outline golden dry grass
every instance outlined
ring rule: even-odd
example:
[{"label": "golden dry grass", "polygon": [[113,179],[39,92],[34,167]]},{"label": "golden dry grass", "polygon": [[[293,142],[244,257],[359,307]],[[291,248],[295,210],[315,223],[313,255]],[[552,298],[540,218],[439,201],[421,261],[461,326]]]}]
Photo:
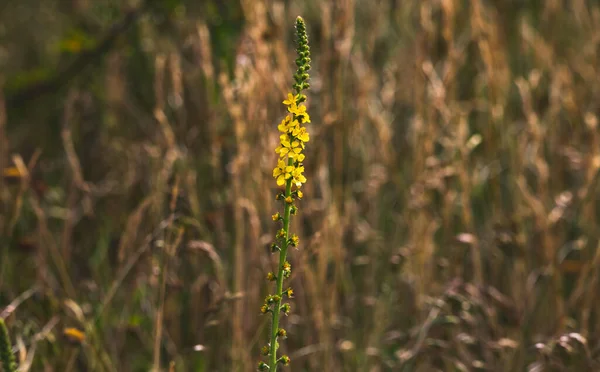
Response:
[{"label": "golden dry grass", "polygon": [[[276,128],[294,68],[293,21],[299,13],[306,19],[313,53],[310,142],[307,148],[305,196],[293,228],[303,244],[291,254],[295,294],[291,316],[283,320],[289,336],[284,345],[294,371],[579,371],[600,369],[600,236],[598,202],[600,82],[600,6],[587,0],[518,2],[446,0],[402,1],[288,1],[244,0],[225,8],[220,1],[180,2],[170,17],[152,8],[134,22],[100,58],[52,91],[26,96],[27,88],[78,57],[59,54],[51,48],[76,17],[92,18],[105,29],[125,16],[127,10],[112,4],[113,17],[101,18],[91,3],[83,1],[68,13],[61,8],[5,5],[0,18],[6,21],[0,52],[3,90],[0,100],[0,169],[7,169],[0,181],[0,311],[14,337],[20,363],[33,371],[247,371],[254,368],[269,324],[258,312],[268,288],[264,276],[275,264],[267,249],[272,239],[275,183],[271,176],[278,137]],[[30,13],[43,29],[26,31],[17,21]],[[75,338],[69,329],[81,329],[85,338]]]}]

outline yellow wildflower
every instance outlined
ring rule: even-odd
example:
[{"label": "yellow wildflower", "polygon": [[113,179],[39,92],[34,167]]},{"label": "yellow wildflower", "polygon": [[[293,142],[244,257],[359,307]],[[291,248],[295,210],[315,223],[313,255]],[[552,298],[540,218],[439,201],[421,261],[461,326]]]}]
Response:
[{"label": "yellow wildflower", "polygon": [[81,343],[86,340],[85,339],[85,334],[81,331],[76,328],[70,327],[69,328],[65,328],[63,331],[63,335],[69,342],[76,343]]},{"label": "yellow wildflower", "polygon": [[275,235],[276,241],[271,246],[271,251],[279,253],[279,262],[282,262],[277,271],[267,273],[267,280],[276,281],[277,295],[268,295],[261,310],[262,313],[272,313],[270,342],[262,350],[262,354],[269,357],[268,364],[264,362],[259,363],[259,370],[268,370],[275,371],[279,364],[286,365],[290,363],[290,357],[283,355],[277,359],[277,352],[279,348],[278,338],[285,338],[288,334],[283,328],[279,328],[280,322],[280,314],[288,315],[290,308],[290,304],[282,304],[282,296],[293,297],[293,290],[289,288],[281,292],[283,282],[291,276],[291,265],[286,259],[289,247],[298,247],[299,241],[298,235],[290,233],[289,229],[291,216],[296,215],[298,209],[294,204],[295,199],[302,199],[302,194],[299,189],[307,181],[303,174],[304,170],[302,163],[305,158],[303,151],[310,138],[306,128],[301,125],[311,122],[305,104],[307,98],[303,91],[309,88],[310,53],[304,20],[298,16],[296,20],[297,52],[298,57],[295,61],[298,68],[294,76],[293,90],[287,96],[283,103],[288,111],[286,115],[277,126],[280,133],[280,142],[275,150],[279,158],[276,167],[273,171],[273,176],[279,186],[285,185],[285,191],[276,193],[275,200],[284,201],[283,205],[284,213],[277,213],[272,216],[273,221],[282,221],[281,227]]},{"label": "yellow wildflower", "polygon": [[275,152],[279,154],[280,158],[284,158],[287,154],[291,159],[295,159],[301,154],[302,150],[302,142],[294,140],[290,141],[287,139],[283,139],[283,137],[288,135],[281,135],[281,141],[280,145],[276,148]]},{"label": "yellow wildflower", "polygon": [[293,298],[293,290],[290,286],[290,288],[286,289],[283,294],[284,294],[289,298]]},{"label": "yellow wildflower", "polygon": [[278,126],[278,130],[283,133],[287,133],[289,128],[288,123],[289,125],[290,120],[291,120],[289,115],[285,117]]},{"label": "yellow wildflower", "polygon": [[299,96],[298,94],[294,95],[293,96],[290,92],[289,94],[288,92],[287,99],[283,101],[283,105],[284,104],[287,106],[296,106],[296,102]]},{"label": "yellow wildflower", "polygon": [[307,110],[305,105],[301,104],[302,105],[296,106],[296,105],[288,107],[288,111],[300,119],[301,123],[310,123],[310,117],[306,110]]},{"label": "yellow wildflower", "polygon": [[288,108],[289,111],[293,114],[297,116],[307,115],[306,114],[306,106],[302,104],[301,105]]},{"label": "yellow wildflower", "polygon": [[309,133],[307,132],[305,127],[302,127],[298,126],[292,130],[292,135],[297,139],[298,139],[303,142],[308,142],[309,140]]},{"label": "yellow wildflower", "polygon": [[309,123],[311,122],[309,114],[305,112],[305,113],[302,114],[301,118],[301,122],[304,123]]},{"label": "yellow wildflower", "polygon": [[273,177],[276,179],[277,185],[281,186],[285,184],[285,181],[291,177],[291,172],[295,169],[293,168],[295,167],[286,165],[284,161],[279,159],[277,167],[273,170]]},{"label": "yellow wildflower", "polygon": [[299,237],[295,234],[294,233],[290,239],[290,244],[295,247],[297,247],[299,243]]},{"label": "yellow wildflower", "polygon": [[296,120],[293,120],[291,115],[287,115],[281,122],[278,126],[278,130],[283,133],[289,133],[291,132],[298,127],[299,127],[300,123]]},{"label": "yellow wildflower", "polygon": [[307,181],[306,177],[302,174],[304,171],[304,166],[299,166],[295,168],[294,168],[291,174],[292,178],[292,183],[296,185],[297,188],[301,187],[303,183]]}]

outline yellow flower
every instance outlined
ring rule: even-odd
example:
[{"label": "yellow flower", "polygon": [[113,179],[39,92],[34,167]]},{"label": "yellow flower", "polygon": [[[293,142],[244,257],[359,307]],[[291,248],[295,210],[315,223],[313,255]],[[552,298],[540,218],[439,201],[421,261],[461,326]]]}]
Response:
[{"label": "yellow flower", "polygon": [[281,186],[285,184],[286,180],[290,178],[291,176],[291,172],[295,169],[293,168],[295,167],[286,165],[284,161],[279,159],[277,167],[273,170],[273,176],[276,180],[278,186]]},{"label": "yellow flower", "polygon": [[297,116],[306,115],[306,106],[302,104],[299,106],[294,106],[287,109],[293,114]]},{"label": "yellow flower", "polygon": [[292,159],[298,158],[302,151],[302,142],[294,140],[290,142],[288,139],[283,138],[288,135],[281,135],[281,145],[276,148],[275,152],[279,154],[281,159],[287,155]]},{"label": "yellow flower", "polygon": [[293,298],[294,292],[290,287],[282,291],[283,281],[291,277],[291,263],[286,259],[289,247],[296,247],[300,244],[298,236],[289,231],[291,216],[296,215],[298,210],[294,203],[296,199],[302,199],[300,188],[307,180],[303,174],[304,170],[302,163],[306,157],[303,153],[305,145],[310,139],[309,133],[303,124],[311,122],[305,104],[307,96],[302,92],[310,87],[308,70],[311,62],[305,23],[301,17],[296,18],[297,53],[298,57],[295,61],[298,68],[294,76],[293,89],[283,101],[287,111],[286,115],[277,126],[280,136],[280,141],[275,150],[278,155],[277,165],[273,171],[273,176],[279,186],[285,185],[285,191],[279,190],[276,194],[275,199],[283,202],[284,214],[276,213],[271,216],[274,221],[282,221],[280,228],[276,233],[275,240],[281,247],[274,242],[271,246],[271,252],[279,254],[280,266],[276,272],[269,272],[266,277],[268,281],[276,281],[277,295],[268,295],[261,309],[262,313],[272,313],[270,343],[261,350],[263,355],[269,356],[269,364],[262,362],[257,366],[259,370],[264,371],[277,369],[279,364],[286,365],[290,364],[290,359],[287,355],[277,356],[279,345],[278,338],[286,338],[287,333],[283,328],[279,328],[279,320],[280,312],[287,316],[290,311],[290,303],[282,304],[282,297]]},{"label": "yellow flower", "polygon": [[302,114],[301,121],[303,123],[309,123],[311,122],[309,114],[305,112],[305,113]]},{"label": "yellow flower", "polygon": [[276,153],[279,154],[280,158],[282,158],[286,156],[289,151],[288,147],[290,145],[287,134],[282,134],[280,137],[280,144],[275,150]]},{"label": "yellow flower", "polygon": [[301,124],[296,120],[292,120],[292,116],[288,114],[281,122],[278,126],[278,130],[283,133],[287,133],[291,132]]},{"label": "yellow flower", "polygon": [[86,340],[85,339],[85,334],[81,331],[76,328],[68,327],[70,328],[65,328],[63,331],[63,335],[69,342],[76,343],[81,343]]},{"label": "yellow flower", "polygon": [[290,286],[290,288],[286,289],[283,294],[284,294],[289,298],[293,298],[293,290]]},{"label": "yellow flower", "polygon": [[296,102],[298,98],[298,95],[292,95],[290,92],[289,94],[288,92],[287,99],[283,101],[283,105],[284,104],[288,106],[296,106]]},{"label": "yellow flower", "polygon": [[290,244],[295,247],[297,247],[299,243],[299,237],[295,234],[294,233],[290,239]]},{"label": "yellow flower", "polygon": [[290,116],[286,116],[281,122],[278,126],[278,130],[283,133],[287,133],[288,131],[288,124],[290,120]]},{"label": "yellow flower", "polygon": [[301,123],[310,123],[310,117],[306,110],[306,106],[301,104],[302,105],[296,106],[292,106],[288,107],[288,111],[297,117],[301,119]]},{"label": "yellow flower", "polygon": [[308,142],[309,140],[309,133],[307,132],[305,127],[302,127],[298,126],[292,130],[292,135],[297,139],[298,139],[303,142]]},{"label": "yellow flower", "polygon": [[292,183],[296,185],[297,188],[301,187],[303,183],[307,181],[306,177],[302,174],[304,171],[304,166],[299,166],[295,168],[294,168],[291,174],[292,179]]}]

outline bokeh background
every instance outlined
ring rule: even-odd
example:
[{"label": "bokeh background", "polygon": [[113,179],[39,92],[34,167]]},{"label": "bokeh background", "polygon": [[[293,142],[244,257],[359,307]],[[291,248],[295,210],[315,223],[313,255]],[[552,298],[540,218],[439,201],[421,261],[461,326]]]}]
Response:
[{"label": "bokeh background", "polygon": [[600,164],[600,7],[596,1],[338,0],[285,1],[281,0],[4,0],[0,4],[0,317],[5,318],[23,371],[252,371],[260,358],[259,349],[267,341],[268,321],[258,310],[270,288],[264,277],[276,264],[268,249],[276,228],[270,217],[277,209],[272,169],[276,163],[277,124],[284,115],[283,99],[291,87],[294,64],[294,19],[300,14],[306,19],[312,50],[312,84],[307,103],[312,120],[305,164],[308,180],[293,228],[302,241],[291,253],[295,294],[291,315],[283,320],[289,336],[281,346],[292,359],[292,371],[600,371],[600,206],[597,199]]}]

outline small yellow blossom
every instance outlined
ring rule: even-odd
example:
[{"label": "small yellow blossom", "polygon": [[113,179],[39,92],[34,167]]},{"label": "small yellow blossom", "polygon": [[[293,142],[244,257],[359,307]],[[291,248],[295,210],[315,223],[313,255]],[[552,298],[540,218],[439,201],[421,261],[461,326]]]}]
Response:
[{"label": "small yellow blossom", "polygon": [[281,186],[285,184],[285,181],[291,177],[291,172],[295,169],[293,168],[295,167],[286,165],[284,161],[279,159],[277,167],[273,170],[273,177],[276,179],[277,185]]},{"label": "small yellow blossom", "polygon": [[[296,129],[296,128],[300,126],[300,122],[297,120],[293,119],[291,115],[287,115],[281,122],[278,126],[278,130],[283,133],[289,133]],[[283,138],[279,137],[283,140],[283,139],[287,139],[287,137]]]},{"label": "small yellow blossom", "polygon": [[310,117],[308,113],[303,113],[301,117],[301,122],[304,123],[309,123],[311,122]]},{"label": "small yellow blossom", "polygon": [[81,331],[76,328],[68,327],[70,328],[65,328],[63,331],[63,335],[69,342],[76,343],[81,343],[86,340],[85,339],[85,334]]},{"label": "small yellow blossom", "polygon": [[[284,158],[287,154],[292,159],[298,158],[301,154],[303,147],[302,142],[296,140],[290,141],[286,139],[282,139],[280,145],[276,148],[275,152],[279,154],[280,158]],[[286,136],[288,135],[283,135]]]},{"label": "small yellow blossom", "polygon": [[304,171],[304,166],[301,166],[294,168],[291,174],[292,178],[292,181],[298,188],[302,186],[302,184],[306,182],[307,181],[306,177],[302,174]]},{"label": "small yellow blossom", "polygon": [[278,126],[278,130],[283,133],[287,133],[288,131],[288,127],[290,120],[291,120],[289,115],[285,117]]},{"label": "small yellow blossom", "polygon": [[288,108],[288,111],[295,115],[296,116],[300,116],[307,115],[307,109],[305,105],[302,104],[298,106],[292,106]]},{"label": "small yellow blossom", "polygon": [[281,217],[278,211],[277,213],[276,213],[272,215],[272,219],[273,221],[277,221],[281,219]]},{"label": "small yellow blossom", "polygon": [[297,127],[292,129],[292,135],[297,139],[303,142],[309,142],[309,133],[307,132],[305,127],[301,127],[299,126]]},{"label": "small yellow blossom", "polygon": [[291,245],[295,247],[298,246],[299,242],[299,237],[295,234],[294,233],[290,239],[290,241]]},{"label": "small yellow blossom", "polygon": [[293,290],[292,288],[288,288],[288,289],[284,291],[284,294],[289,298],[293,298]]},{"label": "small yellow blossom", "polygon": [[296,102],[299,96],[297,95],[292,95],[290,92],[289,94],[288,92],[287,99],[283,101],[283,105],[284,104],[288,106],[296,106]]}]

